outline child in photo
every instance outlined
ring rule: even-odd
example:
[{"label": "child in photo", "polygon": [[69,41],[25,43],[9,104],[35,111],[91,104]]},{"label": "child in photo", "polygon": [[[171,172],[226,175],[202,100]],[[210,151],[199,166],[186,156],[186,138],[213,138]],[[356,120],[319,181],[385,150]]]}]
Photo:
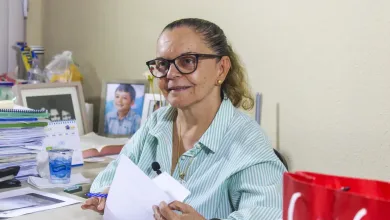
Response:
[{"label": "child in photo", "polygon": [[110,135],[131,136],[139,129],[141,122],[141,117],[130,108],[134,105],[136,94],[136,92],[133,86],[129,84],[120,84],[115,91],[114,105],[115,109],[107,114],[105,118],[105,133]]}]

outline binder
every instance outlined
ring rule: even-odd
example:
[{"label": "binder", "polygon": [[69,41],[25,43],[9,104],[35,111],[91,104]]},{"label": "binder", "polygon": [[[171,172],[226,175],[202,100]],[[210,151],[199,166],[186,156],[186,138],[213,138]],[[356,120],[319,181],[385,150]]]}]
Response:
[{"label": "binder", "polygon": [[0,118],[4,118],[2,119],[9,118],[45,118],[45,119],[49,117],[49,113],[47,111],[43,110],[33,110],[15,109],[0,109]]},{"label": "binder", "polygon": [[44,127],[48,125],[48,122],[39,121],[35,122],[29,122],[25,121],[27,122],[9,122],[3,123],[5,122],[0,122],[0,129],[4,129],[21,128],[29,128]]}]

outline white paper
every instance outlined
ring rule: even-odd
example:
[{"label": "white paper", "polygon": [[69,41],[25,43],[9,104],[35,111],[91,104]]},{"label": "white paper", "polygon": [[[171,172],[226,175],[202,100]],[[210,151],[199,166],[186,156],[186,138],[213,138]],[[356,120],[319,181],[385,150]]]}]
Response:
[{"label": "white paper", "polygon": [[0,194],[0,218],[9,218],[23,215],[36,212],[62,207],[78,203],[80,203],[80,201],[50,193],[43,192],[31,189],[31,188],[16,189],[18,190],[7,191]]},{"label": "white paper", "polygon": [[65,188],[79,184],[83,184],[90,183],[90,179],[85,178],[81,173],[76,173],[78,174],[72,174],[71,177],[70,183],[66,184],[53,184],[46,178],[35,177],[31,176],[29,177],[27,182],[31,185],[35,187],[40,189],[57,188]]},{"label": "white paper", "polygon": [[94,157],[85,159],[84,158],[84,162],[94,163],[101,162],[105,161],[105,157]]},{"label": "white paper", "polygon": [[26,110],[33,110],[33,109],[18,105],[15,104],[13,107],[13,109]]},{"label": "white paper", "polygon": [[14,102],[11,100],[1,100],[0,103],[0,109],[13,109],[14,107]]},{"label": "white paper", "polygon": [[171,176],[168,173],[164,172],[153,179],[153,182],[162,190],[169,196],[172,201],[176,200],[177,201],[184,201],[184,199],[190,195],[190,191],[187,189],[181,184]]},{"label": "white paper", "polygon": [[[118,166],[112,183],[110,187],[109,195],[107,199],[104,217],[105,220],[126,220],[130,219],[145,220],[154,220],[152,205],[158,205],[163,201],[170,203],[177,199],[171,197],[166,193],[128,158],[124,155],[120,155],[120,161]],[[165,182],[163,177],[161,182]]]}]

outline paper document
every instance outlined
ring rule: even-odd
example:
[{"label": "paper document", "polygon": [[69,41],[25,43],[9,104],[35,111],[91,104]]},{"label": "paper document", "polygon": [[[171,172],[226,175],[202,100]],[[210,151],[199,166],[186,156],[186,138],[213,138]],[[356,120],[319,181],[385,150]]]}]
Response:
[{"label": "paper document", "polygon": [[[163,201],[169,204],[175,200],[182,201],[189,195],[189,191],[187,190],[179,183],[167,174],[163,176],[156,181],[152,180],[129,159],[125,155],[120,155],[120,161],[118,166],[112,183],[110,187],[109,195],[107,199],[104,216],[104,220],[126,220],[130,219],[145,220],[154,220],[152,205],[158,205]],[[178,183],[176,184],[171,184],[171,180]],[[158,184],[162,184],[163,186],[158,186]]]},{"label": "paper document", "polygon": [[24,188],[20,189],[4,192],[0,194],[0,218],[9,218],[23,215],[36,212],[53,209],[78,203],[81,202],[64,196],[60,196],[55,194],[38,191],[30,188]]},{"label": "paper document", "polygon": [[85,178],[81,173],[76,173],[78,174],[72,174],[71,177],[70,183],[66,184],[52,184],[49,179],[31,176],[28,178],[27,182],[31,185],[35,187],[40,189],[57,188],[65,188],[76,185],[77,184],[83,184],[90,183],[90,179]]}]

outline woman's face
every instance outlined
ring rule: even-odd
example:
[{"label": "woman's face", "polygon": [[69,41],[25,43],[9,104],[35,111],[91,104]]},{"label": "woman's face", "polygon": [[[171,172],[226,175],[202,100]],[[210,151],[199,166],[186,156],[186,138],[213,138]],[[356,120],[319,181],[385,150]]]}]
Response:
[{"label": "woman's face", "polygon": [[[174,107],[183,109],[189,107],[206,99],[210,101],[218,101],[220,94],[220,87],[215,84],[220,79],[221,71],[221,67],[217,59],[199,59],[196,71],[190,74],[181,74],[172,63],[166,77],[165,77],[159,79],[158,85],[167,101]],[[158,40],[157,47],[157,57],[167,59],[173,59],[179,56],[187,53],[204,54],[215,54],[212,50],[205,45],[200,35],[195,33],[192,29],[185,27],[181,27],[169,30],[163,32]]]},{"label": "woman's face", "polygon": [[122,112],[128,112],[133,104],[134,102],[131,98],[130,94],[128,92],[120,91],[116,91],[115,94],[115,106],[117,110],[117,111]]}]

